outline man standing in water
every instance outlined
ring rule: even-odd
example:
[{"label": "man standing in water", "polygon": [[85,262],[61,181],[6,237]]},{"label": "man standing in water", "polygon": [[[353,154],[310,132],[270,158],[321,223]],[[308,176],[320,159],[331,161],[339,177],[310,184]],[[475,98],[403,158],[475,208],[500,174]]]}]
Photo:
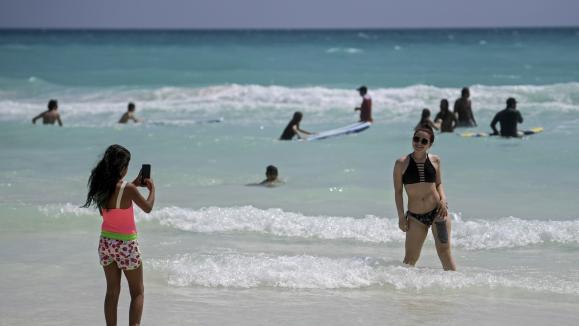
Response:
[{"label": "man standing in water", "polygon": [[493,130],[493,135],[499,135],[499,133],[496,128],[497,122],[500,123],[500,136],[505,137],[519,137],[517,128],[517,124],[524,122],[521,113],[516,108],[517,101],[512,97],[507,99],[506,104],[506,108],[496,114],[491,123],[491,127]]},{"label": "man standing in water", "polygon": [[470,97],[470,91],[468,87],[464,87],[461,92],[461,97],[455,101],[454,108],[454,113],[457,117],[457,122],[456,127],[472,127],[477,126],[474,116],[472,112]]},{"label": "man standing in water", "polygon": [[42,118],[43,122],[43,124],[55,124],[57,121],[60,127],[61,126],[63,125],[58,112],[58,104],[57,100],[51,99],[48,103],[48,110],[41,113],[32,119],[32,123],[35,124],[37,119]]},{"label": "man standing in water", "polygon": [[128,104],[128,107],[127,112],[125,112],[119,121],[119,123],[123,124],[128,122],[130,120],[134,121],[135,123],[142,122],[134,116],[135,108],[135,104],[131,102],[131,103]]},{"label": "man standing in water", "polygon": [[354,111],[360,111],[360,122],[373,122],[372,117],[371,110],[372,112],[372,101],[371,97],[367,94],[367,88],[366,86],[362,86],[357,89],[359,93],[362,98],[363,99],[360,107],[356,107]]}]

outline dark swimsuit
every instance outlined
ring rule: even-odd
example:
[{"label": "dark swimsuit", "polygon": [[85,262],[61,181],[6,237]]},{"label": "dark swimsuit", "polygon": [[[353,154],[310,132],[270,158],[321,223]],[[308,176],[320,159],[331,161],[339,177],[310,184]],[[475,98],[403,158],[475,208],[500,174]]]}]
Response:
[{"label": "dark swimsuit", "polygon": [[[413,158],[411,154],[407,155],[410,160],[409,164],[402,176],[403,184],[430,183],[434,183],[436,180],[436,171],[428,156],[424,163],[417,163]],[[423,214],[414,213],[407,211],[406,216],[410,215],[427,226],[431,226],[434,220],[437,216],[437,207],[431,211]]]},{"label": "dark swimsuit", "polygon": [[293,126],[296,124],[288,124],[284,130],[281,136],[280,135],[280,140],[292,140],[293,138],[296,134],[295,129],[294,131]]}]

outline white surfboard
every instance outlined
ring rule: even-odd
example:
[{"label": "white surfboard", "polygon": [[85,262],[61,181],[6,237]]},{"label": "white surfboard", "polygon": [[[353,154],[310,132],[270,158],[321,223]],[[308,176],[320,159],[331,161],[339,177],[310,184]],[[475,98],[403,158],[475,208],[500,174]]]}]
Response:
[{"label": "white surfboard", "polygon": [[307,141],[327,139],[328,138],[344,135],[355,133],[358,133],[367,129],[371,126],[372,122],[360,122],[342,127],[321,132],[311,136],[306,139]]},{"label": "white surfboard", "polygon": [[[518,131],[518,136],[521,137],[528,135],[531,135],[543,132],[545,128],[539,127],[535,127],[537,128],[533,128],[526,130]],[[494,135],[484,132],[465,132],[458,134],[462,137],[485,137],[492,136]]]}]

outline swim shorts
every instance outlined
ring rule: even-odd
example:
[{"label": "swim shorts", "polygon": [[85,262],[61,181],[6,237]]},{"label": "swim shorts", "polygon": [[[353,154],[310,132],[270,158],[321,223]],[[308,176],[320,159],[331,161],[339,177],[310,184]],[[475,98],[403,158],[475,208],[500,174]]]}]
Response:
[{"label": "swim shorts", "polygon": [[107,266],[114,262],[116,263],[119,269],[126,270],[132,270],[138,268],[142,262],[137,240],[132,240],[126,241],[107,238],[101,236],[99,243],[98,250],[101,266]]}]

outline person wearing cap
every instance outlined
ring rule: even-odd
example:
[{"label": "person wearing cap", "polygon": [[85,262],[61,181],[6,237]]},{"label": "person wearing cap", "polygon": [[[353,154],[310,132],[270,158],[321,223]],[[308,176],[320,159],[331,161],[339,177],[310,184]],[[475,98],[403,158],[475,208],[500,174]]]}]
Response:
[{"label": "person wearing cap", "polygon": [[[506,108],[503,110],[498,112],[493,119],[490,126],[493,130],[493,135],[499,135],[503,137],[518,137],[517,123],[523,123],[523,119],[521,113],[516,108],[517,101],[512,97],[507,99],[506,104]],[[500,125],[500,133],[496,130],[496,125],[498,122]]]},{"label": "person wearing cap", "polygon": [[373,122],[372,117],[371,110],[372,112],[372,101],[371,97],[367,94],[367,88],[366,86],[362,86],[357,89],[359,93],[362,98],[363,99],[360,107],[356,107],[354,111],[360,111],[360,122]]}]

